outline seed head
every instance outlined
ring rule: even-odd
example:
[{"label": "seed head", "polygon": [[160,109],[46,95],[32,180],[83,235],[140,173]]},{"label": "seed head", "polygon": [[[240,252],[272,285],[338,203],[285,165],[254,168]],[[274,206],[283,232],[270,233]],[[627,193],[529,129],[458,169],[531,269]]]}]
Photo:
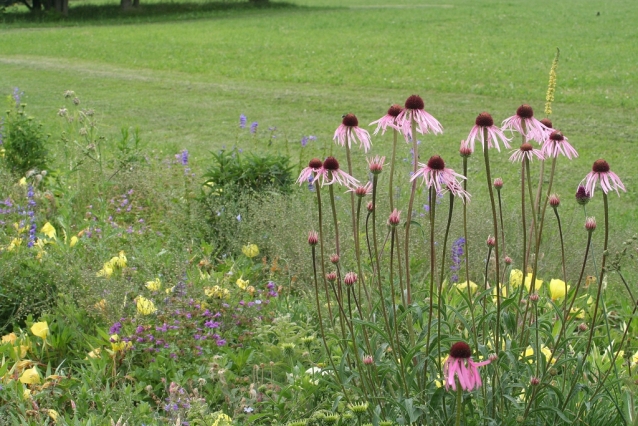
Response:
[{"label": "seed head", "polygon": [[494,125],[494,121],[492,117],[489,113],[485,112],[481,112],[477,117],[475,121],[475,124],[480,127],[490,127]]},{"label": "seed head", "polygon": [[494,179],[494,183],[493,184],[495,188],[498,192],[502,188],[504,183],[503,182],[502,178],[499,177],[499,178]]},{"label": "seed head", "polygon": [[549,203],[551,207],[555,209],[556,208],[560,205],[560,200],[557,194],[551,194],[549,198]]},{"label": "seed head", "polygon": [[460,341],[452,345],[449,353],[450,357],[457,358],[461,358],[465,359],[471,357],[471,350],[469,345],[466,342]]},{"label": "seed head", "polygon": [[310,246],[314,246],[317,245],[318,241],[318,235],[316,231],[310,231],[309,234],[308,238],[308,242]]},{"label": "seed head", "polygon": [[595,217],[587,217],[586,219],[585,226],[586,230],[590,232],[594,231],[596,228],[596,222]]},{"label": "seed head", "polygon": [[533,117],[533,110],[531,106],[526,104],[523,104],[517,109],[516,113],[519,117],[524,119],[528,119]]},{"label": "seed head", "polygon": [[322,162],[321,160],[317,158],[314,158],[309,161],[308,166],[309,167],[313,169],[317,169],[321,168],[323,163]]},{"label": "seed head", "polygon": [[548,118],[544,118],[539,121],[548,128],[553,128],[553,124],[551,120]]},{"label": "seed head", "polygon": [[326,159],[323,163],[323,167],[327,170],[331,171],[335,171],[339,170],[339,163],[335,157],[330,156],[326,158]]},{"label": "seed head", "polygon": [[410,95],[405,102],[405,108],[407,109],[416,110],[420,110],[424,109],[424,102],[422,98],[420,96],[416,95]]},{"label": "seed head", "polygon": [[343,116],[342,124],[349,127],[354,127],[358,126],[358,121],[357,117],[353,114],[350,113]]},{"label": "seed head", "polygon": [[592,167],[592,171],[596,173],[606,173],[610,171],[610,167],[608,163],[604,160],[603,159],[599,159],[594,162]]},{"label": "seed head", "polygon": [[396,104],[394,104],[388,109],[387,114],[393,117],[397,117],[402,111],[403,109],[400,105]]},{"label": "seed head", "polygon": [[356,273],[352,272],[347,272],[344,279],[344,284],[347,286],[351,286],[355,284],[356,282],[358,277]]},{"label": "seed head", "polygon": [[444,170],[445,166],[445,162],[444,161],[440,156],[436,155],[431,157],[428,161],[427,165],[430,169],[435,170],[440,170],[438,171]]}]

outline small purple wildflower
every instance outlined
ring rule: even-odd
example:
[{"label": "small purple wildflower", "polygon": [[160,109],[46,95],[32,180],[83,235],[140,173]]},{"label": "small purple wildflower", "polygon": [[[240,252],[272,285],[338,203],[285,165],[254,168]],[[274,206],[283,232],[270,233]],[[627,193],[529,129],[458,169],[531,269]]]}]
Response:
[{"label": "small purple wildflower", "polygon": [[450,269],[452,273],[451,280],[452,284],[458,282],[458,271],[460,270],[462,257],[463,257],[464,253],[465,238],[461,237],[454,241],[451,252],[451,264]]},{"label": "small purple wildflower", "polygon": [[119,334],[120,331],[122,327],[122,325],[120,322],[116,322],[111,326],[109,330],[109,334]]},{"label": "small purple wildflower", "polygon": [[247,118],[244,114],[240,114],[239,123],[239,127],[243,129],[244,128],[246,127],[247,119]]},{"label": "small purple wildflower", "polygon": [[181,151],[181,152],[179,160],[180,160],[181,164],[185,166],[188,165],[189,155],[189,154],[188,150],[185,149]]},{"label": "small purple wildflower", "polygon": [[256,122],[252,122],[250,128],[250,132],[253,134],[255,134],[257,130],[258,124],[258,122],[254,121]]}]

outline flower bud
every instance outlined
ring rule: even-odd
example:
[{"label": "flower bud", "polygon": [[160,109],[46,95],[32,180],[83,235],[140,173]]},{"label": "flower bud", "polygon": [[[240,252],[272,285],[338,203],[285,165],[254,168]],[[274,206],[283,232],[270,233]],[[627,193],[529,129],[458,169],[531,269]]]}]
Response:
[{"label": "flower bud", "polygon": [[344,280],[344,284],[347,286],[351,286],[355,284],[358,278],[356,273],[352,272],[348,272],[345,276]]},{"label": "flower bud", "polygon": [[513,262],[512,258],[508,256],[505,256],[504,261],[506,265],[511,265]]},{"label": "flower bud", "polygon": [[318,241],[318,235],[316,231],[310,231],[309,234],[308,239],[308,243],[310,246],[314,246],[317,245]]},{"label": "flower bud", "polygon": [[373,365],[374,363],[374,358],[370,355],[364,355],[363,360],[364,365]]},{"label": "flower bud", "polygon": [[591,196],[584,186],[580,185],[579,185],[575,196],[576,200],[579,205],[586,205],[589,201],[591,197]]},{"label": "flower bud", "polygon": [[549,203],[551,207],[555,209],[556,208],[560,205],[560,200],[557,194],[553,194],[549,196]]},{"label": "flower bud", "polygon": [[331,263],[336,264],[338,264],[340,260],[340,259],[339,255],[335,254],[334,254],[330,256],[330,259]]},{"label": "flower bud", "polygon": [[493,184],[496,190],[499,191],[503,186],[503,182],[502,178],[499,177],[494,179],[494,183]]},{"label": "flower bud", "polygon": [[332,282],[336,281],[337,277],[337,276],[336,272],[331,272],[326,274],[326,280],[330,282]]},{"label": "flower bud", "polygon": [[535,302],[533,303],[538,302],[539,298],[539,297],[538,293],[534,293],[529,296],[530,301]]},{"label": "flower bud", "polygon": [[391,214],[390,215],[388,220],[388,224],[393,227],[396,227],[400,222],[400,212],[395,208]]},{"label": "flower bud", "polygon": [[530,379],[530,383],[532,386],[536,386],[540,384],[540,379],[537,377],[533,377]]},{"label": "flower bud", "polygon": [[373,212],[374,210],[374,204],[371,202],[373,201],[369,201],[367,205],[367,208],[368,212]]},{"label": "flower bud", "polygon": [[488,236],[486,243],[488,247],[495,247],[496,243],[496,241],[494,237],[492,236]]},{"label": "flower bud", "polygon": [[590,232],[594,231],[596,228],[596,222],[595,217],[587,217],[586,219],[585,226],[586,230]]}]

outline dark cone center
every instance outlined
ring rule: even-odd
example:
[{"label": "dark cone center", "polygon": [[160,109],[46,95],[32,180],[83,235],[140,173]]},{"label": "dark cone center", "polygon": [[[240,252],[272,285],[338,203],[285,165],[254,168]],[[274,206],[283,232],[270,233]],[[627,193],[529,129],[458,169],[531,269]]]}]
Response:
[{"label": "dark cone center", "polygon": [[554,131],[550,134],[550,138],[551,140],[559,142],[564,140],[564,136],[563,136],[562,132],[558,131]]},{"label": "dark cone center", "polygon": [[327,170],[331,171],[335,171],[339,170],[339,164],[336,158],[335,158],[331,156],[326,158],[326,159],[323,163],[323,167]]},{"label": "dark cone center", "polygon": [[442,170],[445,168],[445,164],[443,159],[440,156],[436,155],[430,158],[427,164],[428,167],[433,170]]},{"label": "dark cone center", "polygon": [[313,169],[317,169],[321,168],[322,164],[322,162],[321,160],[317,158],[312,158],[307,166]]},{"label": "dark cone center", "polygon": [[526,104],[522,104],[517,110],[516,113],[519,117],[524,119],[528,119],[533,117],[533,111],[532,107]]},{"label": "dark cone center", "polygon": [[397,117],[402,111],[403,109],[400,105],[396,104],[394,104],[388,109],[387,114],[393,117]]},{"label": "dark cone center", "polygon": [[494,122],[492,117],[489,113],[485,112],[481,112],[477,117],[475,121],[475,125],[482,127],[490,127],[494,125]]},{"label": "dark cone center", "polygon": [[416,95],[410,95],[405,102],[405,108],[407,109],[416,110],[420,110],[424,109],[424,102],[422,98],[420,96]]},{"label": "dark cone center", "polygon": [[532,151],[533,148],[531,144],[529,143],[524,143],[520,146],[520,150],[525,152]]},{"label": "dark cone center", "polygon": [[471,358],[471,349],[467,343],[461,341],[456,343],[452,346],[450,350],[449,355],[454,358]]},{"label": "dark cone center", "polygon": [[544,118],[539,121],[548,128],[553,128],[553,124],[551,120],[548,118]]},{"label": "dark cone center", "polygon": [[606,173],[610,171],[610,167],[608,163],[604,160],[600,159],[595,161],[592,167],[593,172],[600,173]]},{"label": "dark cone center", "polygon": [[349,113],[344,116],[342,122],[343,125],[351,127],[355,127],[358,126],[358,121],[357,117],[353,114]]}]

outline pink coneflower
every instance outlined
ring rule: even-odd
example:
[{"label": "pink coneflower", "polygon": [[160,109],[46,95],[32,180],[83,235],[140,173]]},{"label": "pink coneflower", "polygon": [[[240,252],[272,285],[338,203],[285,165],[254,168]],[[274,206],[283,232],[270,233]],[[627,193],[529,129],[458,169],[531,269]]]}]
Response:
[{"label": "pink coneflower", "polygon": [[367,152],[371,146],[370,134],[364,129],[358,127],[358,118],[353,114],[346,114],[343,118],[342,123],[335,131],[333,139],[334,140],[343,146],[345,146],[346,140],[348,141],[348,147],[351,148],[352,141],[359,142],[360,146],[364,148],[364,152]]},{"label": "pink coneflower", "polygon": [[443,131],[441,124],[431,115],[424,110],[424,101],[419,95],[411,95],[405,102],[405,108],[397,117],[397,125],[402,131],[407,141],[412,140],[411,129],[411,123],[413,118],[416,124],[416,129],[419,133],[424,134],[431,132],[435,134],[442,133]]},{"label": "pink coneflower", "polygon": [[526,159],[531,162],[535,156],[537,158],[540,160],[544,159],[543,153],[539,150],[534,148],[531,144],[526,142],[521,145],[518,150],[514,150],[509,160],[513,162],[520,162]]},{"label": "pink coneflower", "polygon": [[460,197],[464,201],[470,197],[469,193],[463,190],[456,178],[465,179],[465,177],[455,172],[451,169],[445,167],[445,162],[440,156],[436,155],[431,157],[427,164],[419,163],[420,169],[412,176],[411,181],[413,181],[419,177],[422,177],[424,182],[428,188],[434,187],[437,194],[441,194],[448,190],[453,194]]},{"label": "pink coneflower", "polygon": [[531,139],[542,145],[545,141],[545,136],[548,128],[533,116],[533,111],[532,107],[526,104],[522,104],[517,110],[515,115],[504,120],[502,124],[502,130],[516,131],[525,136],[528,140]]},{"label": "pink coneflower", "polygon": [[604,159],[600,159],[593,162],[592,170],[581,183],[581,186],[585,181],[585,185],[586,192],[590,194],[590,197],[593,197],[597,181],[599,182],[602,189],[605,194],[612,190],[615,190],[619,196],[618,188],[626,192],[625,188],[619,177],[615,173],[611,172],[609,164]]},{"label": "pink coneflower", "polygon": [[551,132],[542,147],[542,151],[545,158],[554,158],[561,154],[565,156],[570,160],[575,157],[578,157],[578,153],[569,143],[566,137],[560,131],[556,130]]},{"label": "pink coneflower", "polygon": [[402,130],[397,126],[396,119],[403,109],[400,105],[394,103],[388,110],[386,115],[370,124],[371,125],[377,124],[377,127],[373,133],[374,135],[378,134],[379,130],[382,130],[382,134],[384,134],[388,127],[392,128],[398,131]]},{"label": "pink coneflower", "polygon": [[488,360],[480,362],[474,362],[471,356],[471,349],[467,343],[461,341],[452,345],[448,357],[443,366],[446,390],[451,388],[456,391],[456,385],[455,376],[458,377],[460,385],[463,390],[471,391],[479,388],[482,384],[478,368],[487,365],[492,361]]},{"label": "pink coneflower", "polygon": [[485,148],[485,131],[487,131],[487,147],[490,148],[496,147],[500,153],[499,139],[502,141],[506,148],[510,149],[509,141],[510,141],[498,127],[494,126],[494,122],[492,116],[486,112],[482,112],[477,117],[474,125],[464,143],[466,147],[469,147],[473,152],[477,138],[481,143],[484,150]]},{"label": "pink coneflower", "polygon": [[579,205],[586,205],[589,201],[591,197],[591,195],[582,184],[578,186],[577,191],[575,195],[576,200]]},{"label": "pink coneflower", "polygon": [[314,178],[315,174],[319,171],[323,164],[321,160],[317,158],[313,158],[309,163],[307,167],[302,170],[297,180],[297,183],[302,184],[307,183],[310,178]]},{"label": "pink coneflower", "polygon": [[335,157],[330,156],[326,158],[321,167],[316,170],[316,175],[312,182],[314,184],[317,180],[321,179],[321,186],[330,185],[336,182],[344,186],[349,187],[358,186],[359,181],[344,171],[339,168],[339,164]]},{"label": "pink coneflower", "polygon": [[462,158],[469,158],[473,153],[473,149],[466,145],[466,141],[462,139],[460,148],[459,153]]},{"label": "pink coneflower", "polygon": [[366,159],[369,167],[370,172],[374,174],[380,174],[382,171],[386,157],[384,156],[378,156],[378,155],[371,159],[369,158]]},{"label": "pink coneflower", "polygon": [[354,187],[352,187],[345,192],[353,192],[359,197],[364,197],[368,195],[372,194],[372,182],[367,182],[365,185],[361,186],[361,185]]}]

